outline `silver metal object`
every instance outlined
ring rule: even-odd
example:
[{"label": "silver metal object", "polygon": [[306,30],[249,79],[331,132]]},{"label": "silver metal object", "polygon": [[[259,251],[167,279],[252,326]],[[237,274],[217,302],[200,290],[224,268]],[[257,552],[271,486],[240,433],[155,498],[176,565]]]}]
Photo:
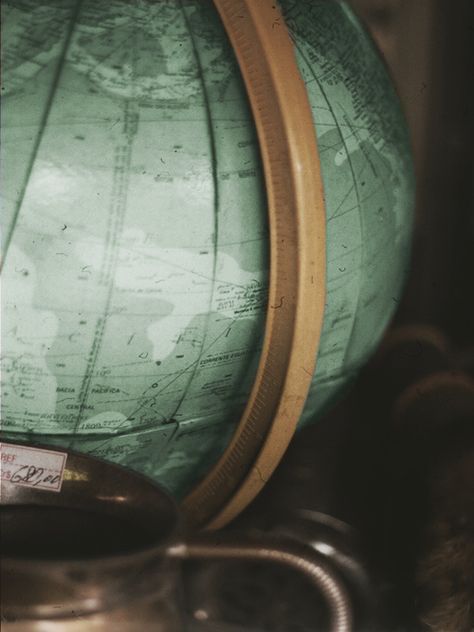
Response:
[{"label": "silver metal object", "polygon": [[183,539],[178,511],[174,501],[162,490],[143,477],[89,456],[67,452],[60,491],[48,491],[35,486],[35,477],[14,475],[2,482],[1,509],[2,547],[5,555],[1,567],[2,597],[2,632],[71,632],[116,630],[120,632],[172,632],[185,629],[179,595],[178,560],[197,559],[266,560],[297,569],[306,576],[326,601],[331,620],[331,631],[345,632],[352,629],[351,605],[344,586],[331,569],[311,547],[286,537],[255,538],[216,533],[206,533]]}]

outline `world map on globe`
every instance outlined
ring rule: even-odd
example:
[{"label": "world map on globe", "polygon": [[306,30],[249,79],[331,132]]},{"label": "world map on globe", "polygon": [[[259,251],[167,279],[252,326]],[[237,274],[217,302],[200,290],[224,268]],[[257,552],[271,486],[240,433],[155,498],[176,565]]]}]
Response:
[{"label": "world map on globe", "polygon": [[[2,436],[71,448],[122,464],[146,474],[181,499],[216,461],[231,437],[253,383],[263,336],[268,287],[269,247],[265,188],[255,127],[234,53],[212,2],[182,0],[96,3],[89,0],[16,0],[3,5],[2,148],[3,256],[2,287]],[[345,3],[325,0],[283,0],[280,4],[294,44],[297,63],[307,89],[317,135],[326,203],[327,295],[316,369],[300,425],[318,417],[341,393],[373,351],[398,302],[407,266],[413,208],[413,176],[406,126],[385,68],[372,42]]]}]

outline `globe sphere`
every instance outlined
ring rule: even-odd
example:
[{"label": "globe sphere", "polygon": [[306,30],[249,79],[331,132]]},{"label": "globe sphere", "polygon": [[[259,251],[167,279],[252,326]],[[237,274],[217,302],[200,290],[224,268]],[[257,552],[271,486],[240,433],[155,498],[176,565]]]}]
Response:
[{"label": "globe sphere", "polygon": [[[217,460],[232,435],[253,383],[263,336],[268,284],[269,251],[265,187],[254,123],[235,56],[212,1],[81,2],[65,0],[18,0],[5,3],[2,136],[4,216],[2,427],[4,436],[71,448],[117,462],[152,477],[180,499]],[[281,5],[311,106],[317,137],[326,201],[327,295],[317,366],[300,425],[317,418],[343,392],[375,347],[397,305],[407,264],[413,201],[413,176],[406,128],[392,84],[371,41],[345,3],[322,0],[281,0]]]}]

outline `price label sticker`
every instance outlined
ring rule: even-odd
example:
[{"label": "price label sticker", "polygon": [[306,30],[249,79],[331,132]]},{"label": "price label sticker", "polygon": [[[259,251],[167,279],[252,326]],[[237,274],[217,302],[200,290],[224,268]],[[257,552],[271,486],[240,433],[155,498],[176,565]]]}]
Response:
[{"label": "price label sticker", "polygon": [[8,443],[0,443],[0,466],[1,480],[17,485],[56,492],[60,492],[62,484],[67,457],[67,453]]}]

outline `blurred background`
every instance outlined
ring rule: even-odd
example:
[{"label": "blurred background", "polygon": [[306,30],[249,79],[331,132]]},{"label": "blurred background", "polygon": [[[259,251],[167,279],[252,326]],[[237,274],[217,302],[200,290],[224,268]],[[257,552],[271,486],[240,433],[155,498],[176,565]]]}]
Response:
[{"label": "blurred background", "polygon": [[[387,64],[399,94],[411,132],[417,180],[416,218],[411,271],[402,300],[380,349],[345,399],[321,421],[297,434],[285,458],[261,496],[230,529],[289,534],[313,544],[349,589],[354,610],[355,630],[422,630],[434,632],[471,632],[474,628],[474,434],[474,182],[472,89],[474,50],[474,2],[467,0],[349,0],[370,31]],[[187,577],[188,604],[198,630],[200,622],[226,621],[230,630],[297,632],[328,629],[327,611],[297,575],[256,565],[230,568],[223,564],[190,567]]]}]

